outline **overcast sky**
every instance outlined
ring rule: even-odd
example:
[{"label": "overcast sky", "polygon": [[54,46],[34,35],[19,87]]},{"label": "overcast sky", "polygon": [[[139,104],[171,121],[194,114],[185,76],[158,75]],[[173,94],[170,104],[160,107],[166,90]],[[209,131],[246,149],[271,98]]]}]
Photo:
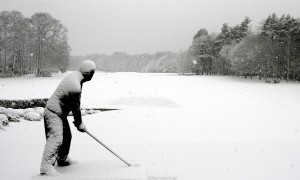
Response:
[{"label": "overcast sky", "polygon": [[247,16],[252,20],[251,24],[254,30],[262,20],[270,14],[274,12],[281,16],[284,12],[296,17],[300,17],[300,0],[194,0],[0,0],[0,11],[7,10],[17,10],[23,13],[24,16],[29,17],[36,12],[48,12],[55,18],[59,20],[66,26],[68,30],[69,43],[72,49],[71,55],[85,55],[95,53],[101,53],[110,54],[116,51],[124,51],[130,54],[145,53],[143,52],[153,53],[160,51],[175,51],[186,50],[191,43],[193,35],[201,28],[205,28],[210,32],[214,32],[219,33],[223,23],[226,22],[231,26],[238,24]]}]

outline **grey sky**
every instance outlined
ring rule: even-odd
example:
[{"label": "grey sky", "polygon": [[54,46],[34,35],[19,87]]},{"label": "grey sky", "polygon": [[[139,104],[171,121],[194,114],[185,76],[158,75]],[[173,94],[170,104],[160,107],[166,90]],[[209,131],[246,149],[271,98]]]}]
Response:
[{"label": "grey sky", "polygon": [[17,10],[22,12],[24,16],[29,17],[36,12],[48,12],[55,18],[61,21],[69,29],[69,43],[72,49],[71,55],[83,55],[95,53],[101,53],[110,54],[116,51],[125,51],[130,54],[147,52],[151,53],[169,50],[173,51],[186,50],[191,43],[193,35],[201,28],[205,28],[210,32],[215,32],[219,33],[223,23],[226,22],[233,26],[239,23],[247,16],[252,20],[252,26],[254,30],[257,27],[259,22],[275,11],[280,16],[284,13],[288,13],[295,17],[300,17],[300,0],[283,0],[279,1],[273,0],[0,0],[0,11],[7,10]]}]

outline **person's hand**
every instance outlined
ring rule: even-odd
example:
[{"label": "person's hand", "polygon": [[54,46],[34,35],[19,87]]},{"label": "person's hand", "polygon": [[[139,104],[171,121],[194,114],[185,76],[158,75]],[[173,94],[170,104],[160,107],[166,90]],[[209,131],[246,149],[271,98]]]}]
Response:
[{"label": "person's hand", "polygon": [[82,132],[86,132],[86,128],[83,122],[77,127],[78,131]]}]

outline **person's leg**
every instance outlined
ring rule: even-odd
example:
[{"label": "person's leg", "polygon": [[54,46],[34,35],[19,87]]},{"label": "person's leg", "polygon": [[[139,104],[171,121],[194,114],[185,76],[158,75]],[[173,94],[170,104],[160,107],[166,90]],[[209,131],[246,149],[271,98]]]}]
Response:
[{"label": "person's leg", "polygon": [[69,124],[67,118],[63,120],[63,140],[62,144],[59,149],[58,151],[57,164],[60,166],[66,166],[71,164],[72,163],[70,158],[68,158],[68,156],[70,148],[72,136]]},{"label": "person's leg", "polygon": [[63,140],[63,124],[62,120],[59,116],[45,108],[44,113],[44,121],[46,137],[46,142],[42,160],[41,164],[40,173],[43,174],[48,174],[50,170],[53,170],[53,167],[56,161],[58,150]]}]

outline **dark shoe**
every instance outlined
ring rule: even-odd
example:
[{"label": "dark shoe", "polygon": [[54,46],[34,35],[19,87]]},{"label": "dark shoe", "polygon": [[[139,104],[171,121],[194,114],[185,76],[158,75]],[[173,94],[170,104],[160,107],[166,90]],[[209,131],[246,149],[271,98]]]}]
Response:
[{"label": "dark shoe", "polygon": [[74,164],[74,160],[73,162],[69,157],[65,160],[57,160],[57,165],[61,167],[66,166],[70,166],[68,165]]}]

